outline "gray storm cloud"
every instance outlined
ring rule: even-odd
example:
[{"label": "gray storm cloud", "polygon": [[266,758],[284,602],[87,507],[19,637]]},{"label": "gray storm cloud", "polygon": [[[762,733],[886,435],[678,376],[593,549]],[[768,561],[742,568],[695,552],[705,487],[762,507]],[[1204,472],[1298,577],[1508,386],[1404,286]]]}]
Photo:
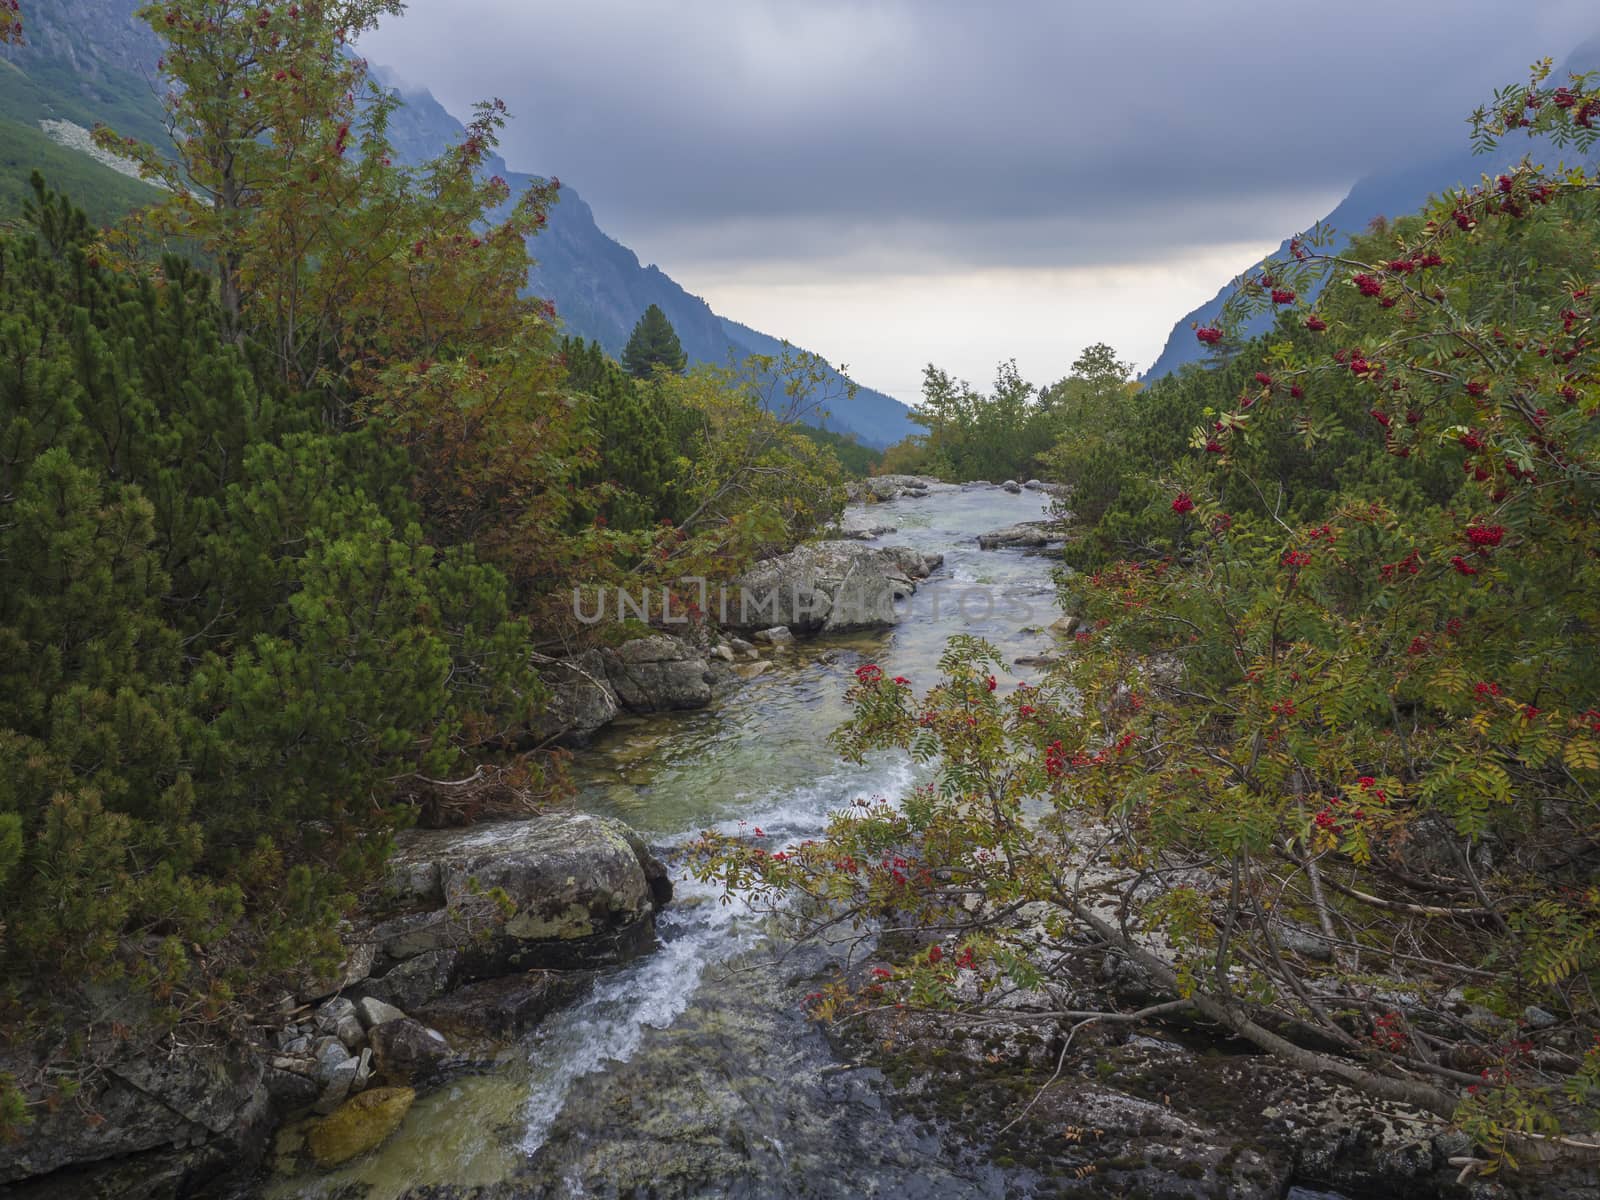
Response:
[{"label": "gray storm cloud", "polygon": [[858,258],[971,266],[1051,266],[1141,261],[1178,247],[1282,236],[1286,214],[1302,213],[1309,199],[1339,192],[1370,165],[1465,137],[1464,114],[1541,54],[1560,56],[1600,25],[1585,4],[1484,2],[1087,4],[713,0],[675,4],[584,0],[559,5],[508,0],[420,0],[363,45],[368,55],[427,85],[458,114],[487,93],[506,98],[516,116],[502,149],[515,167],[559,174],[577,186],[615,233],[643,244],[666,238],[694,258]]}]

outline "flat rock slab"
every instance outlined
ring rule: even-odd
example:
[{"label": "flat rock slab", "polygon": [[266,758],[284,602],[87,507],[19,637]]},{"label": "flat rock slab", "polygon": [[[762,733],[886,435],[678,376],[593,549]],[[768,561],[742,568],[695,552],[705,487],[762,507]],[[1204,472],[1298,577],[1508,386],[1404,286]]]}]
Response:
[{"label": "flat rock slab", "polygon": [[1045,521],[1029,521],[1008,526],[979,535],[978,542],[981,549],[988,550],[1003,548],[1037,548],[1064,542],[1066,537],[1057,524]]},{"label": "flat rock slab", "polygon": [[[445,952],[460,956],[452,966],[452,985],[535,967],[582,967],[625,961],[649,944],[655,911],[670,897],[671,885],[666,870],[631,830],[616,820],[580,813],[558,812],[518,821],[495,822],[464,829],[404,832],[389,866],[389,892],[408,908],[423,910],[388,920],[371,931],[390,961]],[[426,1000],[384,994],[385,969],[361,988],[407,1011]]]}]

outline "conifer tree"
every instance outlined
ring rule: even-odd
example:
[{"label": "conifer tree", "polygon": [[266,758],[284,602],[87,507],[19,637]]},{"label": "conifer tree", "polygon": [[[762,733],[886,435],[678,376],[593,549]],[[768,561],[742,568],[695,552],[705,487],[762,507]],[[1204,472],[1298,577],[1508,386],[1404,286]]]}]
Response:
[{"label": "conifer tree", "polygon": [[659,365],[676,374],[682,374],[687,367],[687,357],[671,324],[663,311],[656,304],[651,304],[636,325],[623,352],[622,363],[629,373],[639,378],[648,378]]}]

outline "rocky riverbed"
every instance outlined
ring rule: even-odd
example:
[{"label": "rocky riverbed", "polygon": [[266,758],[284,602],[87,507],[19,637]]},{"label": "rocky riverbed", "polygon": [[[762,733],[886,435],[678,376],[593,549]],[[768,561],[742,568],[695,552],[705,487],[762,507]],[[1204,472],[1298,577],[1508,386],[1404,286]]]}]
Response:
[{"label": "rocky riverbed", "polygon": [[[827,745],[855,666],[872,660],[923,685],[952,633],[986,636],[1015,665],[1002,687],[1037,675],[1072,628],[1055,609],[1048,494],[1026,484],[953,487],[911,477],[870,483],[871,502],[851,507],[838,538],[756,567],[744,583],[778,595],[779,608],[712,636],[660,632],[544,667],[557,697],[550,719],[529,738],[577,745],[578,810],[454,831],[409,833],[368,913],[347,930],[348,960],[337,978],[309,982],[262,1021],[257,1046],[192,1048],[156,1069],[135,1054],[108,1075],[97,1101],[112,1117],[93,1131],[54,1116],[19,1174],[54,1173],[7,1196],[267,1196],[279,1200],[425,1200],[548,1197],[773,1197],[1279,1196],[1331,1188],[1348,1197],[1581,1196],[1592,1192],[1482,1180],[1458,1187],[1447,1161],[1467,1148],[1420,1113],[1373,1106],[1339,1088],[1272,1063],[1200,1024],[1160,1020],[1075,1031],[1046,1015],[1063,997],[1017,995],[1001,1018],[977,1022],[887,1012],[829,1029],[807,1020],[802,999],[853,950],[854,970],[871,966],[870,945],[787,947],[767,920],[686,875],[683,846],[704,828],[760,830],[774,849],[818,834],[830,812],[862,796],[901,796],[924,770],[894,754],[847,768]],[[1153,998],[1116,963],[1085,944],[1073,949],[1075,1006],[1136,1008]],[[260,1152],[257,1172],[241,1179],[238,1154]]]}]

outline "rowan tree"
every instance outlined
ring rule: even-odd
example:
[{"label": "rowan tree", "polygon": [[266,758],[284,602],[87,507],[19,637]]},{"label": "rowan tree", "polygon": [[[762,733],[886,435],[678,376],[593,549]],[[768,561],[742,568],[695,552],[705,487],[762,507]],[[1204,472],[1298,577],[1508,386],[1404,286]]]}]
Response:
[{"label": "rowan tree", "polygon": [[[897,747],[934,766],[937,780],[895,804],[868,802],[835,817],[825,840],[774,852],[755,838],[706,835],[706,873],[759,900],[789,903],[802,932],[883,921],[922,927],[935,945],[866,981],[847,974],[819,1000],[821,1016],[886,1002],[959,1009],[1019,987],[1041,989],[1069,1010],[1061,964],[1110,949],[1176,1004],[1285,1060],[1457,1123],[1482,1149],[1466,1172],[1594,1155],[1600,1087],[1600,679],[1590,647],[1600,627],[1600,444],[1593,433],[1600,406],[1600,249],[1594,240],[1600,179],[1580,169],[1550,175],[1527,163],[1339,252],[1308,236],[1249,278],[1229,305],[1228,319],[1275,307],[1296,332],[1250,344],[1239,387],[1140,486],[1158,494],[1166,532],[1149,554],[1064,578],[1064,598],[1081,621],[1065,665],[1042,686],[1000,689],[994,649],[958,637],[927,692],[871,664],[857,671],[852,719],[836,736],[847,759]],[[1593,75],[1550,87],[1543,67],[1529,85],[1503,90],[1477,121],[1488,140],[1524,127],[1588,147],[1600,105]],[[1302,520],[1251,473],[1358,443],[1395,462],[1458,480],[1448,488],[1370,486],[1357,453],[1322,464],[1336,480],[1316,520]],[[1047,910],[1044,938],[1007,917],[1033,901]],[[1362,398],[1360,432],[1337,419],[1351,388]]]}]

